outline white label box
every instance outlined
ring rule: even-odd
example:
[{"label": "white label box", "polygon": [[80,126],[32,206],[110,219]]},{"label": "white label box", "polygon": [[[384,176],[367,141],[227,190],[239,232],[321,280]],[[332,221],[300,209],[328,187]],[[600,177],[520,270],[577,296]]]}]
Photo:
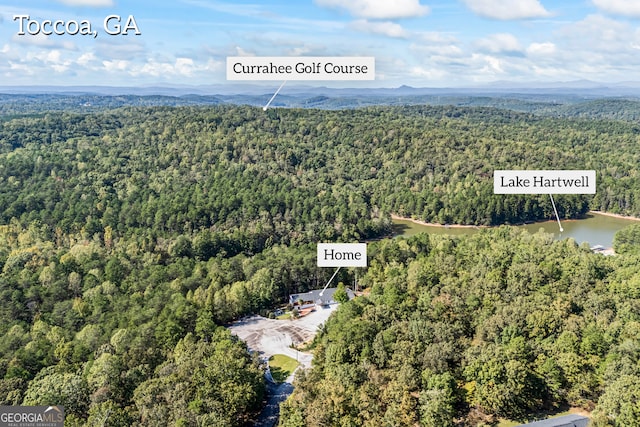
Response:
[{"label": "white label box", "polygon": [[227,80],[242,81],[274,81],[307,81],[330,80],[350,81],[365,80],[375,80],[375,57],[227,57],[226,70]]},{"label": "white label box", "polygon": [[367,267],[367,243],[318,243],[317,250],[317,265],[320,267]]},{"label": "white label box", "polygon": [[494,194],[596,194],[596,174],[595,170],[494,170]]}]

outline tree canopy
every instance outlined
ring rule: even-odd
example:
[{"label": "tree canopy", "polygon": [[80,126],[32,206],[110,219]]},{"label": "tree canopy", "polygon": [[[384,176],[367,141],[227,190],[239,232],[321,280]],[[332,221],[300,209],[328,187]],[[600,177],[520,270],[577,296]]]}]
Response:
[{"label": "tree canopy", "polygon": [[315,340],[315,364],[310,371],[296,380],[294,393],[284,405],[281,425],[430,426],[477,425],[481,422],[493,423],[500,416],[525,422],[534,414],[568,406],[595,409],[599,425],[632,426],[638,406],[632,390],[640,374],[639,297],[633,285],[640,277],[637,255],[604,257],[570,240],[554,241],[549,234],[529,234],[513,227],[484,230],[475,235],[458,237],[421,235],[405,240],[385,240],[372,245],[370,267],[360,282],[367,285],[371,293],[341,305]]},{"label": "tree canopy", "polygon": [[[637,331],[640,291],[636,228],[629,228],[616,237],[617,258],[604,258],[571,241],[555,242],[547,235],[531,235],[504,226],[461,239],[420,235],[407,240],[391,240],[391,213],[435,222],[492,225],[550,218],[552,213],[546,196],[492,195],[493,169],[596,169],[599,187],[595,196],[558,196],[556,202],[562,218],[578,217],[589,209],[640,215],[638,126],[633,121],[550,117],[494,108],[437,106],[373,107],[339,111],[255,108],[246,106],[142,106],[149,103],[173,101],[135,99],[136,108],[114,99],[102,100],[107,107],[79,111],[62,96],[49,99],[59,108],[41,106],[33,115],[5,102],[0,122],[0,352],[0,400],[3,405],[64,403],[68,425],[246,425],[254,419],[264,397],[263,366],[222,326],[248,313],[266,313],[292,295],[326,284],[332,272],[316,267],[315,244],[321,241],[370,241],[370,266],[360,281],[369,296],[345,302],[317,339],[315,368],[299,377],[296,392],[283,408],[282,425],[452,425],[501,415],[522,419],[532,410],[566,404],[595,408],[600,423],[621,423],[634,413],[632,396],[618,405],[616,396],[638,376]],[[354,272],[343,268],[335,280],[351,284]]]}]

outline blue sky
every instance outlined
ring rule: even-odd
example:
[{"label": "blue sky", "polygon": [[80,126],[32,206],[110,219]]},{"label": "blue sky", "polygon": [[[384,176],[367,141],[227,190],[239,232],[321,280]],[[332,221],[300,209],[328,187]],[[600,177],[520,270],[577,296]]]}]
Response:
[{"label": "blue sky", "polygon": [[[372,82],[331,83],[351,87],[396,87],[403,84],[424,87],[449,87],[472,86],[499,81],[511,81],[520,83],[570,81],[583,79],[605,82],[640,81],[640,0],[569,0],[557,1],[533,0],[301,0],[297,1],[265,0],[258,1],[200,0],[153,1],[145,0],[4,0],[0,8],[0,85],[106,85],[129,86],[164,84],[204,85],[225,83],[225,61],[227,56],[372,56],[376,58],[376,80]],[[88,21],[98,36],[68,35],[19,34],[19,20],[13,20],[15,15],[28,15],[40,24],[45,20]],[[121,15],[123,27],[129,16],[133,16],[141,35],[108,35],[103,28],[103,20],[110,15]]]}]

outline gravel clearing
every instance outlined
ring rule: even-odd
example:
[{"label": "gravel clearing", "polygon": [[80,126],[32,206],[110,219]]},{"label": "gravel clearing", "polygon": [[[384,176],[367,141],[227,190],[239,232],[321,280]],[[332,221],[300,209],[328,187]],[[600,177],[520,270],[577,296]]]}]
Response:
[{"label": "gravel clearing", "polygon": [[283,354],[297,360],[303,368],[310,368],[313,355],[290,348],[292,343],[296,345],[312,340],[318,332],[318,328],[326,321],[338,305],[333,305],[327,308],[318,308],[313,312],[296,320],[281,320],[269,319],[259,316],[252,316],[233,323],[229,328],[231,332],[247,343],[250,350],[259,353],[261,357],[267,359],[274,354]]},{"label": "gravel clearing", "polygon": [[[319,326],[323,324],[338,305],[333,305],[327,308],[318,308],[304,317],[294,320],[281,320],[269,319],[259,316],[246,317],[232,324],[229,328],[232,333],[247,343],[249,350],[259,353],[263,361],[276,354],[283,354],[297,360],[300,364],[299,368],[307,369],[311,367],[312,354],[295,350],[291,346],[292,342],[296,345],[312,340],[318,332]],[[267,383],[267,399],[266,404],[255,423],[255,427],[273,427],[278,423],[279,415],[279,406],[293,391],[292,384],[295,372],[282,384]]]}]

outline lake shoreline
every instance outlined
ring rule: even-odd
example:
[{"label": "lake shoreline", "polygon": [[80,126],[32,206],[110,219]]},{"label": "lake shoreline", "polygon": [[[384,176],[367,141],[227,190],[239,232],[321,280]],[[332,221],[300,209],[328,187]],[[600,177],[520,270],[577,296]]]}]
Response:
[{"label": "lake shoreline", "polygon": [[[618,231],[632,224],[637,224],[640,218],[620,215],[603,213],[599,211],[589,211],[581,218],[566,220],[561,220],[563,231],[559,233],[557,221],[551,219],[544,221],[521,224],[509,224],[513,227],[524,229],[531,233],[535,233],[541,230],[554,236],[555,241],[573,237],[580,244],[587,243],[598,252],[608,255],[612,248],[615,235]],[[434,234],[457,235],[455,236],[474,234],[486,229],[495,228],[500,226],[442,225],[408,218],[393,214],[393,237],[408,237],[423,232]],[[609,249],[603,251],[603,247]]]},{"label": "lake shoreline", "polygon": [[[472,229],[495,228],[501,226],[499,225],[492,226],[480,225],[450,224],[431,223],[409,217],[405,217],[392,213],[390,215],[392,220],[408,221],[420,225],[432,227],[451,228],[465,229],[466,228]],[[609,213],[601,211],[588,211],[589,214],[599,215],[626,220],[640,221],[640,217],[627,216],[619,214]],[[554,221],[552,219],[541,221],[536,221],[528,223],[512,224],[507,224],[513,226],[517,226],[531,224],[548,222],[549,221]],[[570,221],[578,221],[582,218],[575,218],[571,219],[562,219],[561,222]],[[501,225],[507,225],[506,223]]]},{"label": "lake shoreline", "polygon": [[490,228],[490,226],[476,225],[453,224],[449,224],[427,223],[427,222],[408,217],[403,217],[392,213],[390,215],[392,220],[409,221],[419,225],[435,227],[450,228],[473,228],[477,229],[486,228]]},{"label": "lake shoreline", "polygon": [[609,213],[601,211],[589,211],[589,213],[599,215],[606,216],[614,218],[624,219],[625,220],[640,221],[640,217],[628,216],[619,214]]}]

